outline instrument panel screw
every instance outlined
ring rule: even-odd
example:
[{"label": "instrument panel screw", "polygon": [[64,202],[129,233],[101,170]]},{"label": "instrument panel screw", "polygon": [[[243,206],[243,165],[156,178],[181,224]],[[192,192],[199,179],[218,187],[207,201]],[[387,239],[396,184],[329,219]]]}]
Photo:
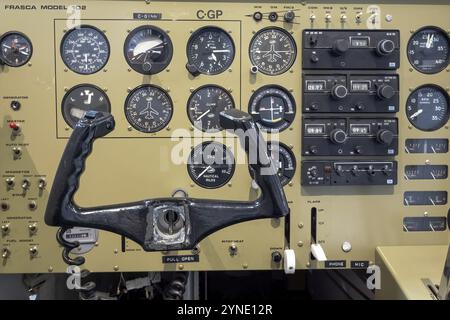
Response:
[{"label": "instrument panel screw", "polygon": [[415,70],[413,68],[409,68],[409,71],[412,72]]},{"label": "instrument panel screw", "polygon": [[184,270],[184,265],[182,264],[181,263],[178,267],[179,270]]},{"label": "instrument panel screw", "polygon": [[151,1],[149,0],[145,0],[145,2],[147,5],[151,3]]},{"label": "instrument panel screw", "polygon": [[302,229],[304,226],[304,225],[301,221],[298,225],[298,228]]},{"label": "instrument panel screw", "polygon": [[128,68],[127,71],[130,72],[133,70],[130,68]]},{"label": "instrument panel screw", "polygon": [[63,33],[66,33],[68,30],[67,29],[63,29]]},{"label": "instrument panel screw", "polygon": [[119,265],[118,267],[117,265],[113,267],[114,272],[115,271],[118,271],[119,269]]},{"label": "instrument panel screw", "polygon": [[190,186],[192,189],[195,185],[194,184],[190,184]]},{"label": "instrument panel screw", "polygon": [[293,144],[289,144],[289,148],[292,149],[294,148],[294,145]]},{"label": "instrument panel screw", "polygon": [[294,70],[292,69],[288,72],[293,73],[294,73]]},{"label": "instrument panel screw", "polygon": [[303,6],[307,5],[306,4],[306,1],[302,1],[301,4]]},{"label": "instrument panel screw", "polygon": [[68,69],[66,68],[65,67],[64,72],[68,72]]},{"label": "instrument panel screw", "polygon": [[106,92],[108,91],[108,88],[103,88],[103,91]]},{"label": "instrument panel screw", "polygon": [[425,162],[426,165],[430,165],[431,163],[431,162],[428,158]]},{"label": "instrument panel screw", "polygon": [[233,91],[233,89],[232,88],[228,88],[228,92],[232,93]]},{"label": "instrument panel screw", "polygon": [[190,126],[190,131],[194,131],[194,127],[192,126]]},{"label": "instrument panel screw", "polygon": [[412,28],[410,31],[411,34],[415,32],[414,28],[413,30]]},{"label": "instrument panel screw", "polygon": [[132,31],[129,29],[127,29],[126,32],[129,33]]},{"label": "instrument panel screw", "polygon": [[390,14],[388,14],[385,16],[385,20],[388,22],[392,22],[393,18],[394,17]]},{"label": "instrument panel screw", "polygon": [[293,187],[293,182],[289,182],[288,185],[291,187]]},{"label": "instrument panel screw", "polygon": [[409,88],[409,90],[411,93],[414,89],[415,88]]},{"label": "instrument panel screw", "polygon": [[233,32],[230,30],[228,30],[228,33],[231,34]]},{"label": "instrument panel screw", "polygon": [[252,34],[256,34],[256,31],[254,30],[252,30]]},{"label": "instrument panel screw", "polygon": [[447,126],[446,124],[445,129],[447,129],[448,131],[449,127],[448,124]]},{"label": "instrument panel screw", "polygon": [[428,216],[428,212],[424,212],[424,214],[423,214],[425,217]]},{"label": "instrument panel screw", "polygon": [[114,254],[118,254],[118,249],[114,249]]},{"label": "instrument panel screw", "polygon": [[131,92],[131,88],[127,88],[127,92],[130,93]]},{"label": "instrument panel screw", "polygon": [[232,184],[230,183],[229,182],[228,187],[232,187]]},{"label": "instrument panel screw", "polygon": [[166,88],[166,92],[169,93],[170,92],[170,88]]},{"label": "instrument panel screw", "polygon": [[108,69],[105,68],[104,70],[103,68],[103,72],[108,72]]},{"label": "instrument panel screw", "polygon": [[446,90],[447,92],[450,91],[450,87],[447,87]]},{"label": "instrument panel screw", "polygon": [[311,265],[311,263],[309,262],[308,263],[307,261],[306,266],[308,269]]},{"label": "instrument panel screw", "polygon": [[102,32],[105,33],[108,31],[104,29],[103,28]]},{"label": "instrument panel screw", "polygon": [[167,70],[166,68],[166,72],[170,72],[170,71],[169,67]]},{"label": "instrument panel screw", "polygon": [[170,33],[170,30],[166,30],[166,33]]},{"label": "instrument panel screw", "polygon": [[228,68],[228,72],[232,72],[232,71],[231,67],[229,70]]},{"label": "instrument panel screw", "polygon": [[65,86],[64,91],[67,92],[68,90],[67,86],[66,88]]},{"label": "instrument panel screw", "polygon": [[248,265],[249,264],[245,263],[242,265],[244,269],[248,269]]},{"label": "instrument panel screw", "polygon": [[53,270],[54,270],[52,266],[49,266],[48,268],[48,272],[53,272]]},{"label": "instrument panel screw", "polygon": [[172,129],[170,127],[166,127],[166,130],[169,131]]},{"label": "instrument panel screw", "polygon": [[412,125],[408,125],[408,129],[412,130],[410,129],[412,129]]},{"label": "instrument panel screw", "polygon": [[304,244],[303,241],[298,241],[297,246],[299,247],[303,247]]},{"label": "instrument panel screw", "polygon": [[196,245],[192,251],[192,254],[197,255],[199,254],[200,250],[200,248],[198,244],[197,247]]}]

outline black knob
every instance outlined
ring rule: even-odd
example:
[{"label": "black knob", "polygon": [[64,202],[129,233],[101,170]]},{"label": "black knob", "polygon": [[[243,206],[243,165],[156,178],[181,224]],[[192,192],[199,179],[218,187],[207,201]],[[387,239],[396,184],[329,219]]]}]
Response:
[{"label": "black knob", "polygon": [[357,146],[354,148],[354,152],[357,154],[361,154],[363,153],[363,149],[362,146]]},{"label": "black knob", "polygon": [[310,109],[310,110],[317,111],[319,108],[319,104],[315,102],[313,102],[312,104],[311,102]]},{"label": "black knob", "polygon": [[360,103],[358,103],[355,105],[355,109],[358,111],[363,111],[365,107],[364,108],[364,104]]},{"label": "black knob", "polygon": [[188,64],[187,63],[186,68],[190,74],[191,74],[195,77],[201,74],[200,73],[200,72],[196,66],[192,64]]},{"label": "black knob", "polygon": [[269,13],[269,20],[272,22],[274,22],[278,20],[278,13],[276,12],[273,12]]},{"label": "black knob", "polygon": [[378,43],[376,50],[379,55],[387,55],[392,53],[395,49],[395,44],[392,40],[384,39]]},{"label": "black knob", "polygon": [[282,259],[282,256],[280,252],[276,251],[274,252],[272,252],[272,261],[276,263],[280,263]]},{"label": "black knob", "polygon": [[295,13],[292,11],[288,11],[284,14],[284,18],[285,22],[291,23],[295,18]]},{"label": "black knob", "polygon": [[319,61],[319,57],[315,54],[311,54],[311,60],[313,63],[317,63]]},{"label": "black knob", "polygon": [[390,99],[395,95],[395,91],[393,87],[389,85],[383,84],[384,85],[380,85],[377,90],[377,94],[380,99]]},{"label": "black knob", "polygon": [[11,101],[10,107],[15,111],[18,111],[21,107],[21,103],[19,101],[13,100],[15,101]]},{"label": "black knob", "polygon": [[257,11],[258,12],[254,12],[253,17],[254,20],[257,21],[261,21],[263,17],[263,14],[261,12]]},{"label": "black knob", "polygon": [[386,145],[390,145],[392,142],[394,138],[394,134],[389,130],[385,129],[382,129],[378,131],[377,136],[377,140],[378,142]]},{"label": "black knob", "polygon": [[344,85],[338,84],[332,88],[331,94],[333,98],[337,100],[342,99],[343,99],[347,96],[348,92],[348,90]]},{"label": "black knob", "polygon": [[336,144],[343,144],[347,139],[347,135],[345,131],[341,129],[336,129],[331,132],[330,137],[331,141]]},{"label": "black knob", "polygon": [[317,146],[310,146],[309,150],[311,154],[316,154],[318,153],[318,149]]},{"label": "black knob", "polygon": [[339,39],[335,41],[333,45],[333,52],[338,55],[341,55],[348,51],[350,47],[349,42],[347,39]]}]

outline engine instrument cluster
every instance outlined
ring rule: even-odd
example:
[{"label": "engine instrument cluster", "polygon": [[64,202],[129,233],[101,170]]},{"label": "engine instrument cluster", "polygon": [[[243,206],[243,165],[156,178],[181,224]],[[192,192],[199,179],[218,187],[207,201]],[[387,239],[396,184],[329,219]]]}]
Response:
[{"label": "engine instrument cluster", "polygon": [[[71,228],[61,236],[68,241],[78,241],[78,246],[70,252],[71,257],[87,256],[86,268],[96,272],[202,270],[281,270],[366,267],[374,262],[377,246],[401,245],[448,244],[450,238],[446,229],[448,207],[450,52],[449,4],[439,0],[410,2],[401,0],[383,4],[306,2],[131,1],[85,0],[77,6],[62,0],[54,8],[38,0],[33,6],[14,0],[0,7],[0,116],[0,183],[0,251],[3,257],[0,273],[66,271],[55,236],[57,229],[45,225],[44,214],[58,164],[73,129],[91,110],[113,114],[116,129],[96,142],[89,159],[74,200],[81,207],[94,207],[150,199],[184,196],[195,199],[254,201],[262,191],[238,138],[222,128],[219,113],[235,109],[249,113],[269,144],[260,152],[271,157],[289,203],[290,214],[287,218],[261,219],[239,223],[210,234],[192,250],[146,252],[131,239],[109,232],[88,228]],[[190,218],[181,207],[173,212],[162,212],[156,225],[171,231]],[[323,249],[326,259],[315,257],[312,247]]]}]

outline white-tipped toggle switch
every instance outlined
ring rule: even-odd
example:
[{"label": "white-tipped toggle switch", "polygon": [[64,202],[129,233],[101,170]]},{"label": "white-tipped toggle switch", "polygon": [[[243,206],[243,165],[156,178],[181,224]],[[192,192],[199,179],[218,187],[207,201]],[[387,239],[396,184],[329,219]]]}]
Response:
[{"label": "white-tipped toggle switch", "polygon": [[327,259],[326,255],[321,245],[319,244],[312,244],[311,247],[311,252],[315,259],[319,261],[326,261]]}]

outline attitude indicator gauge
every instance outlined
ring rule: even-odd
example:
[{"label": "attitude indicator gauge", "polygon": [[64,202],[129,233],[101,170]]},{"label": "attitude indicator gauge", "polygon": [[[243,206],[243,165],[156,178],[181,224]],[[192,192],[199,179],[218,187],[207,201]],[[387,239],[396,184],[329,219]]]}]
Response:
[{"label": "attitude indicator gauge", "polygon": [[434,131],[439,129],[446,124],[449,118],[449,97],[445,90],[435,85],[424,85],[413,91],[408,98],[406,108],[406,113],[409,120],[417,129],[424,131]]},{"label": "attitude indicator gauge", "polygon": [[170,37],[161,29],[154,26],[141,26],[130,32],[125,41],[124,52],[126,60],[130,67],[137,72],[143,74],[148,75],[157,74],[166,68],[171,62],[173,54],[173,46]]},{"label": "attitude indicator gauge", "polygon": [[210,133],[218,132],[222,130],[219,120],[219,115],[222,111],[234,108],[235,106],[232,96],[228,92],[228,91],[221,87],[213,85],[208,85],[199,88],[195,91],[194,91],[189,99],[187,108],[188,116],[191,122],[197,129]]},{"label": "attitude indicator gauge", "polygon": [[62,41],[61,46],[61,56],[66,66],[75,73],[87,75],[95,73],[101,70],[107,63],[110,55],[110,46],[105,34],[95,27],[87,26],[81,26],[67,32]]},{"label": "attitude indicator gauge", "polygon": [[126,100],[125,105],[125,114],[128,121],[136,130],[146,133],[153,133],[161,130],[169,124],[173,114],[173,106],[172,101],[168,94],[162,89],[153,85],[143,85],[131,91]]},{"label": "attitude indicator gauge", "polygon": [[188,42],[187,51],[188,62],[186,66],[189,72],[195,76],[200,74],[215,75],[222,73],[230,67],[234,59],[235,53],[235,47],[232,39],[225,30],[215,27],[204,27],[193,33]]},{"label": "attitude indicator gauge", "polygon": [[216,142],[205,142],[194,148],[189,157],[188,164],[188,172],[193,181],[201,187],[209,189],[219,188],[230,182],[235,170],[235,163],[233,155],[229,149],[223,144]]},{"label": "attitude indicator gauge", "polygon": [[297,50],[295,42],[291,35],[281,28],[267,28],[258,32],[253,38],[250,44],[250,59],[253,65],[256,66],[258,71],[266,75],[274,76],[282,74],[289,70],[295,62]]},{"label": "attitude indicator gauge", "polygon": [[22,33],[18,32],[8,32],[1,37],[0,42],[1,55],[0,56],[0,61],[7,65],[11,67],[18,67],[22,66],[28,62],[31,58],[33,51],[32,43],[28,37]]},{"label": "attitude indicator gauge", "polygon": [[62,101],[62,113],[65,120],[68,125],[73,128],[79,120],[83,118],[87,111],[98,111],[110,113],[111,111],[111,104],[105,92],[96,86],[88,84],[83,84],[74,87],[67,92]]},{"label": "attitude indicator gauge", "polygon": [[442,29],[435,27],[426,27],[417,31],[411,38],[408,43],[407,50],[408,58],[412,66],[421,73],[430,74],[438,73],[447,67],[450,61],[450,39],[447,33]]},{"label": "attitude indicator gauge", "polygon": [[295,102],[293,96],[286,90],[279,86],[271,85],[269,86],[265,86],[257,90],[251,97],[249,105],[249,112],[253,117],[256,123],[263,129],[269,131],[282,131],[288,128],[294,119],[295,118],[296,108]]}]

